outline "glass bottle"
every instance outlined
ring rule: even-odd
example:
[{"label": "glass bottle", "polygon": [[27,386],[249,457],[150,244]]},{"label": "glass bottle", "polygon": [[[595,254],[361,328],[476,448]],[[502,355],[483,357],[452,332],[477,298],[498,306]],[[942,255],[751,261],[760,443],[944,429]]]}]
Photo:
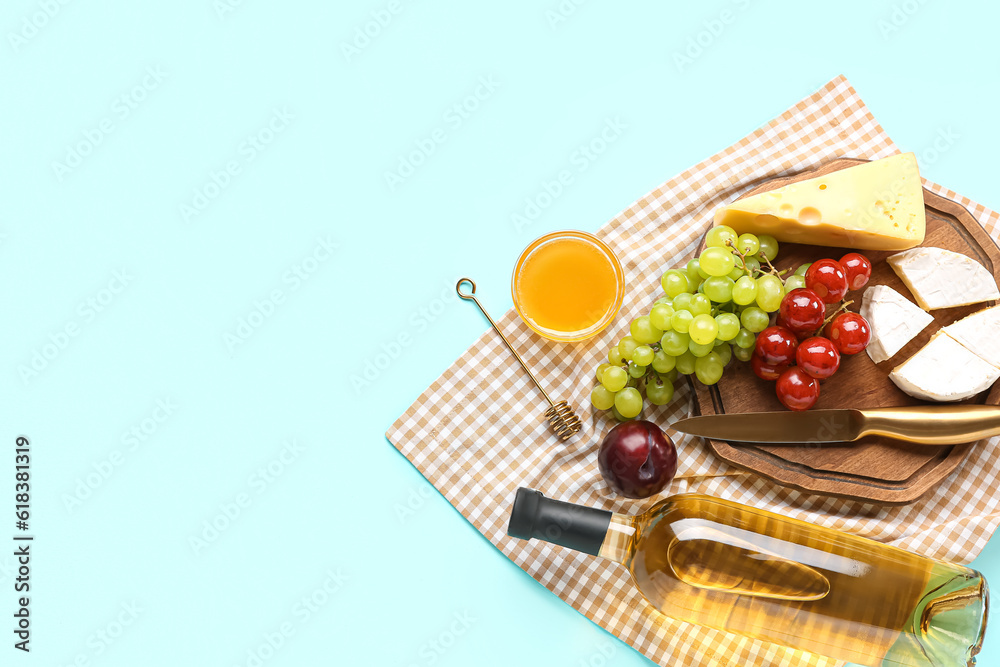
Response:
[{"label": "glass bottle", "polygon": [[639,515],[629,516],[548,499],[536,491],[520,488],[512,508],[508,535],[522,539],[536,538],[620,563],[628,568],[638,589],[653,608],[669,617],[869,667],[966,667],[974,664],[983,639],[988,609],[988,590],[984,576],[972,569],[920,556],[892,546],[728,501],[698,494],[683,494],[666,498]]}]

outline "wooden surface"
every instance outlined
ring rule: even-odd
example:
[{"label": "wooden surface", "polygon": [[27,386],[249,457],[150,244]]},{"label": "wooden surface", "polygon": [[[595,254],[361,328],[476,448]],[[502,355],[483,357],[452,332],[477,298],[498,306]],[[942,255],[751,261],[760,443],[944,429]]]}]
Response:
[{"label": "wooden surface", "polygon": [[[974,443],[952,446],[913,445],[873,436],[850,444],[765,445],[708,440],[708,444],[721,458],[779,482],[807,492],[895,504],[909,503],[930,490],[960,464]],[[985,307],[987,303],[930,312],[936,320],[892,358],[876,366],[865,352],[843,357],[839,371],[823,383],[816,408],[866,408],[926,404],[901,392],[888,377],[888,373],[922,347],[939,328]],[[924,190],[928,231],[923,245],[941,247],[965,254],[979,261],[996,276],[1000,261],[1000,251],[975,219],[963,206]],[[733,363],[717,386],[705,387],[693,379],[696,415],[785,410],[775,396],[774,383],[757,378],[746,363]],[[866,288],[848,293],[853,312],[860,309],[863,290],[874,284],[886,284],[913,301],[911,293],[884,260],[895,252],[861,250],[873,262],[873,274]],[[786,268],[828,257],[837,259],[851,250],[782,243],[776,263],[777,268]],[[767,182],[744,195],[748,196],[858,164],[862,160],[837,159],[813,171]],[[1000,382],[988,391],[965,402],[997,404],[1000,399]]]}]

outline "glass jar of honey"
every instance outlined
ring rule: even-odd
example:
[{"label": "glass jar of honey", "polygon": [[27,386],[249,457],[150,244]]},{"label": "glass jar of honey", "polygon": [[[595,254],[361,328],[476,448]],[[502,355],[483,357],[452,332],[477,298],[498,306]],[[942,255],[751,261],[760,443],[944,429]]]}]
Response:
[{"label": "glass jar of honey", "polygon": [[525,323],[536,332],[548,339],[563,342],[581,341],[599,333],[613,320],[622,303],[624,292],[624,274],[620,263],[610,248],[597,237],[582,231],[559,231],[547,234],[533,241],[521,254],[516,263],[512,278],[512,295],[515,308]]}]

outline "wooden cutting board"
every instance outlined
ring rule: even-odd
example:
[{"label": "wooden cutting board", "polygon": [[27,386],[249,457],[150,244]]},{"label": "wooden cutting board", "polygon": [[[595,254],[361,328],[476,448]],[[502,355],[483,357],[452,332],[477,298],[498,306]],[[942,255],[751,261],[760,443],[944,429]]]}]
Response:
[{"label": "wooden cutting board", "polygon": [[[933,488],[962,462],[971,448],[984,442],[947,446],[912,445],[881,437],[868,437],[851,444],[766,445],[708,440],[708,445],[724,460],[805,492],[893,504],[909,503]],[[865,352],[843,357],[839,371],[821,384],[821,393],[815,408],[868,408],[928,404],[903,394],[888,377],[889,372],[921,348],[938,329],[983,308],[991,303],[931,311],[936,320],[891,359],[875,365]],[[1000,251],[970,212],[960,204],[924,190],[928,231],[923,245],[944,248],[967,255],[983,264],[996,277],[1000,262]],[[733,363],[718,384],[709,388],[694,380],[695,412],[703,415],[785,410],[775,395],[774,383],[756,378],[748,364]],[[895,252],[861,250],[873,263],[873,273],[867,287],[847,294],[853,312],[860,309],[863,290],[874,284],[886,284],[913,301],[913,296],[884,259]],[[827,257],[837,259],[852,250],[848,249],[782,243],[775,265],[781,270]],[[769,181],[743,195],[748,196],[859,164],[864,160],[841,158],[801,174]],[[1000,381],[989,390],[964,402],[1000,404]]]}]

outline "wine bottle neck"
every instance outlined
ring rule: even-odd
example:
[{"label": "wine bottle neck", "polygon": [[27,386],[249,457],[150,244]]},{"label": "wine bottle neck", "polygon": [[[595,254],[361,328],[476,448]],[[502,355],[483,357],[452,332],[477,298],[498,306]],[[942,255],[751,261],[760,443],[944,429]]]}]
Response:
[{"label": "wine bottle neck", "polygon": [[540,539],[592,555],[601,555],[613,518],[612,512],[563,502],[547,498],[537,491],[521,488],[516,495],[507,532],[510,536],[522,539]]},{"label": "wine bottle neck", "polygon": [[613,514],[604,539],[599,551],[599,556],[627,565],[632,558],[637,531],[636,520],[632,517],[619,514]]}]

